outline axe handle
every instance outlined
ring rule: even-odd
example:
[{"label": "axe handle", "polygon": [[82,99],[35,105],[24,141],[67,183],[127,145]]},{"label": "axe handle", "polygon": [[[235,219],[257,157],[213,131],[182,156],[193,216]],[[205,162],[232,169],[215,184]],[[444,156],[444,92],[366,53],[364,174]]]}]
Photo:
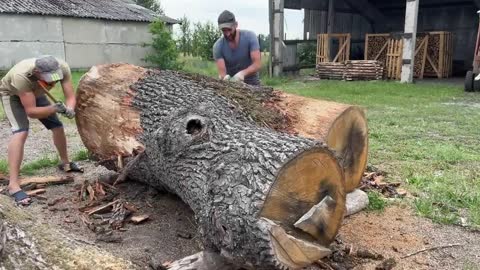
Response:
[{"label": "axe handle", "polygon": [[38,81],[38,82],[40,86],[44,92],[54,103],[58,103],[58,102],[53,96],[46,88],[46,87],[43,82],[44,81]]}]

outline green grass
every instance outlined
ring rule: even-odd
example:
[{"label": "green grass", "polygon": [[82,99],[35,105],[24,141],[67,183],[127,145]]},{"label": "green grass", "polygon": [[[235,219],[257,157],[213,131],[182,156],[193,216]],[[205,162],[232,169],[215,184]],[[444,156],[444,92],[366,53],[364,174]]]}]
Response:
[{"label": "green grass", "polygon": [[23,175],[34,175],[36,171],[45,168],[53,167],[60,163],[58,157],[51,157],[45,156],[37,160],[24,164],[19,172]]},{"label": "green grass", "polygon": [[6,174],[8,173],[8,163],[6,159],[1,159],[0,162],[0,173],[5,175]]},{"label": "green grass", "polygon": [[[186,56],[181,56],[180,59],[182,70],[186,72],[195,73],[217,78],[218,76],[216,65],[214,61],[205,61],[198,57]],[[262,53],[261,59],[262,61],[262,69],[260,70],[260,74],[262,81],[266,79],[270,80],[267,75],[268,75],[268,54]]]},{"label": "green grass", "polygon": [[89,155],[88,150],[84,149],[78,151],[73,155],[72,160],[75,161],[82,161],[87,160],[89,159]]},{"label": "green grass", "polygon": [[[60,162],[59,158],[56,156],[52,157],[48,156],[45,156],[41,158],[24,164],[21,168],[20,173],[24,175],[34,175],[36,171],[41,169],[46,168],[57,166]],[[87,149],[82,149],[73,154],[71,160],[74,161],[83,161],[89,159],[89,155]],[[0,173],[4,174],[8,174],[8,164],[7,160],[3,159],[0,162]]]},{"label": "green grass", "polygon": [[368,191],[367,193],[369,200],[369,205],[367,206],[367,210],[372,211],[383,211],[385,208],[387,203],[381,194],[375,191]]},{"label": "green grass", "polygon": [[191,73],[195,73],[213,77],[217,77],[218,75],[215,63],[212,61],[205,61],[197,57],[186,56],[182,56],[181,58],[180,56],[181,66],[183,71]]},{"label": "green grass", "polygon": [[460,87],[432,83],[404,84],[396,82],[351,82],[329,81],[307,82],[292,80],[276,87],[291,93],[316,98],[358,105],[366,108],[369,128],[369,164],[389,172],[389,181],[402,181],[411,192],[417,196],[413,204],[420,214],[442,223],[460,223],[460,218],[465,218],[474,226],[480,226],[480,146],[478,142],[480,137],[480,94],[465,93]]}]

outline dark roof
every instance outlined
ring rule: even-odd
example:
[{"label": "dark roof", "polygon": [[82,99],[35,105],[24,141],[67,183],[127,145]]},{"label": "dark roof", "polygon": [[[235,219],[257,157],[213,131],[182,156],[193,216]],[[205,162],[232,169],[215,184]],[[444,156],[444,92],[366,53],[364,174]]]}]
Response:
[{"label": "dark roof", "polygon": [[0,0],[0,13],[27,14],[46,15],[71,17],[129,21],[137,21],[150,22],[157,18],[169,24],[180,23],[177,20],[161,15],[127,0]]}]

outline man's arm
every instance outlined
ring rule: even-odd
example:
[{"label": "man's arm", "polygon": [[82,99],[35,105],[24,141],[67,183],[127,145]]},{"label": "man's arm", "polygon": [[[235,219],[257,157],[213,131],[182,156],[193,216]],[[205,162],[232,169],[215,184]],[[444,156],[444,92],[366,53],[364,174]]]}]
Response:
[{"label": "man's arm", "polygon": [[76,100],[74,91],[73,84],[70,76],[61,81],[61,84],[65,98],[65,103],[68,108],[74,109],[76,104]]},{"label": "man's arm", "polygon": [[27,91],[23,91],[18,94],[20,98],[22,104],[28,117],[32,118],[41,119],[46,118],[56,112],[55,106],[39,107],[36,106],[36,100],[35,96],[33,92]]},{"label": "man's arm", "polygon": [[216,64],[218,73],[220,79],[223,79],[226,75],[226,67],[225,62],[223,58],[221,58],[216,60]]}]

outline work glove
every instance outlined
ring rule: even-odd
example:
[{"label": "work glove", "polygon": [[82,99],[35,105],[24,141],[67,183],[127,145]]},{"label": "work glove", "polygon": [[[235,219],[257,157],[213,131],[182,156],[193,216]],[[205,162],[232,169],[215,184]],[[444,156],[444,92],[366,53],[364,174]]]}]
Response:
[{"label": "work glove", "polygon": [[74,109],[67,107],[66,108],[65,114],[64,112],[63,114],[64,116],[70,119],[74,118],[75,117],[75,113]]},{"label": "work glove", "polygon": [[58,113],[65,114],[65,113],[67,110],[67,108],[64,103],[60,102],[58,102],[54,104],[55,110]]},{"label": "work glove", "polygon": [[222,80],[227,81],[231,79],[230,75],[226,74],[228,75],[225,75],[222,79]]},{"label": "work glove", "polygon": [[243,71],[241,71],[237,73],[232,77],[232,79],[230,80],[235,81],[242,81],[243,83],[244,79],[245,76]]},{"label": "work glove", "polygon": [[59,102],[54,104],[56,112],[61,114],[70,119],[74,118],[75,117],[75,113],[73,109],[68,107],[63,103],[61,102]]}]

